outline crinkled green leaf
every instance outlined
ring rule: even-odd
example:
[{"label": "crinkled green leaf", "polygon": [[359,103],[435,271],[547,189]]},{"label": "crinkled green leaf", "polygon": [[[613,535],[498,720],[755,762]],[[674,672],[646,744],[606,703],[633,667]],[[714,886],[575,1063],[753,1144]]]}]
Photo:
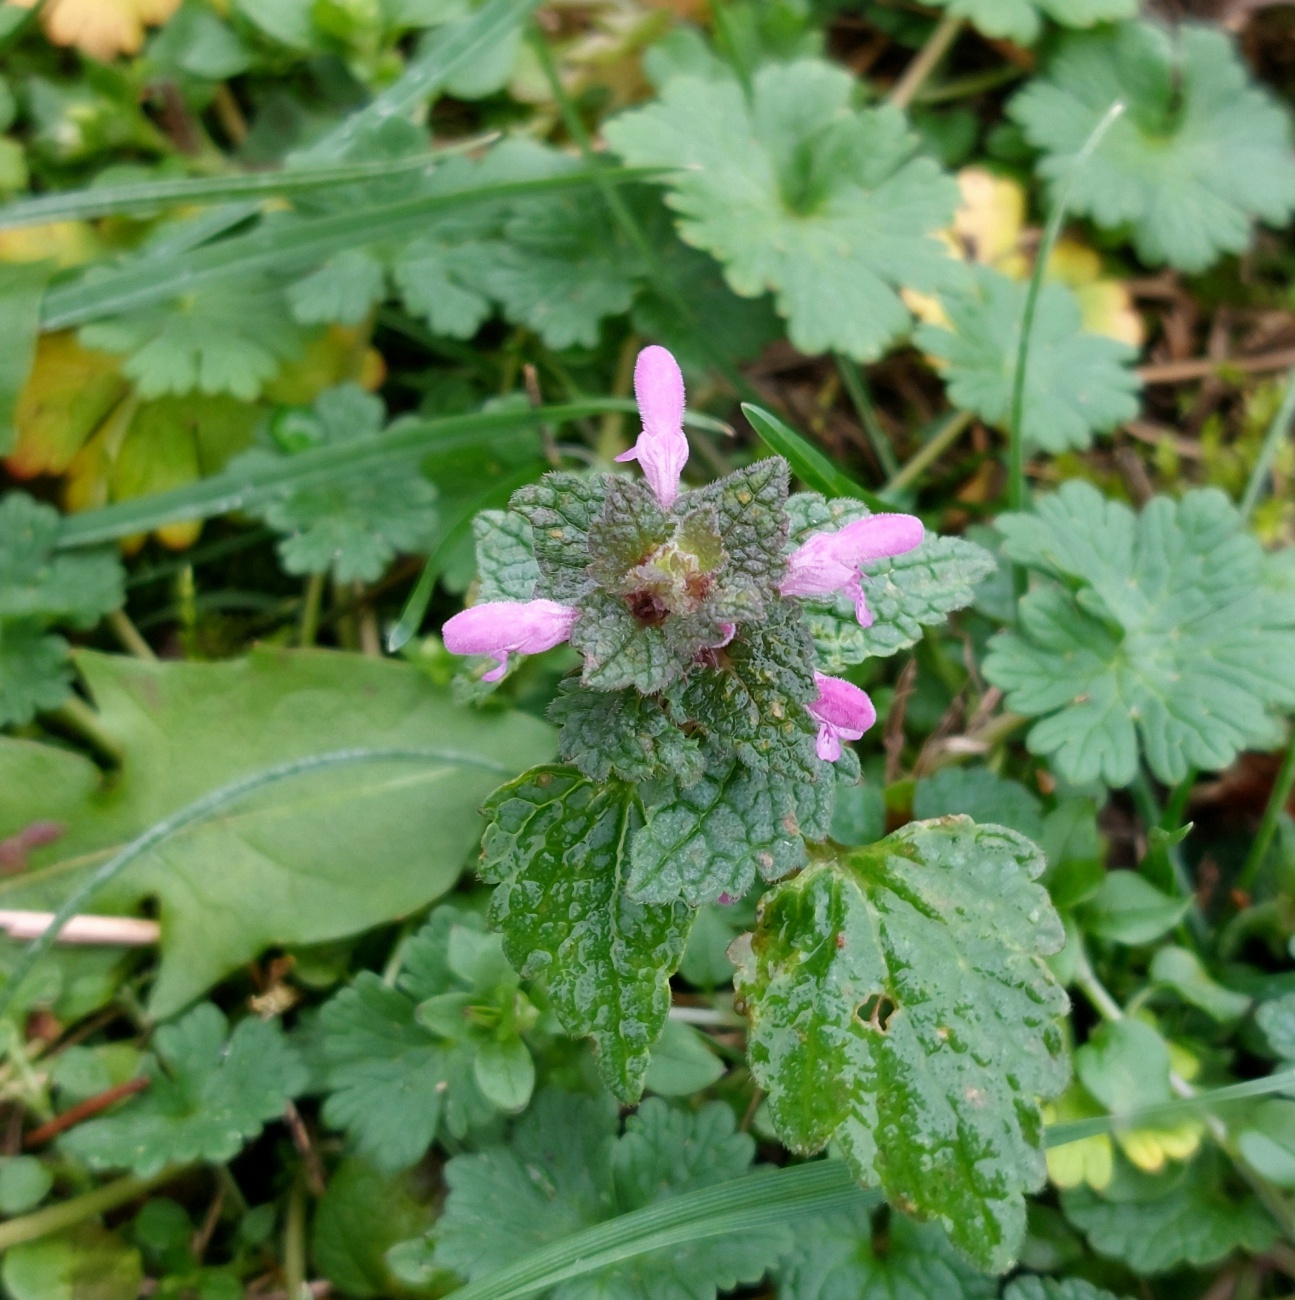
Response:
[{"label": "crinkled green leaf", "polygon": [[484,602],[505,600],[524,601],[530,600],[540,579],[540,571],[535,559],[531,523],[513,511],[488,510],[478,513],[473,522],[479,580],[479,599]]},{"label": "crinkled green leaf", "polygon": [[592,583],[586,572],[589,561],[588,537],[590,528],[602,509],[606,487],[604,478],[557,471],[546,474],[538,483],[526,486],[514,494],[509,509],[529,521],[533,531],[533,553],[541,575],[534,595],[562,602],[576,601],[590,590]]},{"label": "crinkled green leaf", "polygon": [[785,569],[784,553],[788,526],[785,506],[788,499],[789,473],[787,463],[780,457],[767,457],[710,484],[696,493],[696,497],[715,506],[719,519],[719,536],[733,569],[761,587],[776,587]]},{"label": "crinkled green leaf", "polygon": [[[1249,243],[1253,219],[1284,225],[1295,208],[1295,162],[1288,111],[1265,90],[1253,84],[1231,38],[1221,30],[1184,23],[1172,31],[1148,23],[1127,23],[1099,33],[1068,36],[1042,76],[1031,81],[1008,108],[1032,144],[1044,151],[1039,173],[1055,185],[1068,184],[1068,205],[1106,228],[1130,227],[1140,257],[1150,264],[1168,263],[1188,271],[1202,271],[1224,253],[1241,253]],[[1077,158],[1101,118],[1118,98],[1128,106],[1071,181]]]},{"label": "crinkled green leaf", "polygon": [[[507,1013],[514,1011],[518,979],[503,959],[499,935],[481,933],[483,923],[477,914],[443,905],[405,946],[396,987],[365,970],[324,1006],[320,1019],[320,1042],[327,1062],[326,1080],[330,1093],[323,1112],[325,1122],[348,1131],[362,1155],[386,1171],[415,1164],[442,1129],[459,1139],[494,1116],[499,1099],[484,1092],[477,1077],[478,1058],[500,1044],[525,1049],[510,1018],[488,1028],[468,1019],[467,1008],[493,1005]],[[419,1010],[430,1000],[456,998],[455,1015],[440,1017],[433,1026]],[[473,968],[454,968],[453,949],[471,942],[484,947]],[[519,1102],[502,1108],[519,1110],[529,1096],[529,1088]]]},{"label": "crinkled green leaf", "polygon": [[928,158],[914,157],[917,145],[899,111],[887,108],[856,112],[850,105],[855,86],[849,73],[820,60],[802,59],[788,64],[768,64],[754,75],[750,102],[737,82],[684,75],[668,80],[658,101],[609,121],[604,132],[611,146],[632,164],[678,169],[670,184],[669,203],[680,215],[681,237],[718,258],[734,291],[752,298],[772,289],[793,343],[806,354],[836,348],[862,360],[875,359],[911,322],[897,291],[901,287],[936,287],[950,265],[934,234],[951,220],[957,201],[957,186]]},{"label": "crinkled green leaf", "polygon": [[783,780],[732,759],[716,764],[695,782],[661,782],[651,793],[644,826],[632,837],[629,888],[634,897],[650,903],[667,903],[679,897],[693,907],[745,895],[758,874],[768,880],[777,879],[802,866],[807,859],[794,796]]},{"label": "crinkled green leaf", "polygon": [[592,1036],[600,1071],[609,1088],[622,1100],[631,1104],[641,1093],[650,1049],[660,1033],[671,1003],[668,982],[681,957],[693,914],[683,903],[656,906],[639,903],[626,894],[629,842],[638,820],[633,789],[625,783],[596,784],[569,767],[537,767],[495,792],[484,807],[489,821],[483,844],[481,876],[497,886],[491,909],[492,920],[503,930],[506,953],[524,978],[544,976],[559,1020],[570,1034]]},{"label": "crinkled green leaf", "polygon": [[1027,737],[1031,750],[1048,756],[1068,780],[1127,785],[1136,773],[1139,750],[1158,779],[1173,784],[1193,769],[1208,771],[1226,767],[1242,749],[1271,747],[1281,739],[1274,711],[1295,706],[1295,603],[1278,582],[1274,568],[1221,491],[1193,490],[1177,501],[1157,496],[1137,514],[1120,502],[1107,501],[1089,484],[1073,480],[1037,503],[1035,513],[1000,517],[1006,555],[1059,581],[1038,586],[1021,602],[1019,626],[996,635],[984,664],[985,676],[1007,693],[1007,708],[1039,719]]},{"label": "crinkled green leaf", "polygon": [[[1068,286],[1045,283],[1039,295],[1031,333],[1021,426],[1025,441],[1050,452],[1088,448],[1094,432],[1104,432],[1138,415],[1140,381],[1130,364],[1137,354],[1129,344],[1083,330],[1078,300]],[[921,325],[913,337],[919,347],[948,363],[944,374],[952,403],[1005,430],[1011,411],[1022,317],[1028,286],[986,266],[972,266],[966,290],[946,292],[941,298],[950,326]]]},{"label": "crinkled green leaf", "polygon": [[997,1293],[997,1280],[973,1270],[951,1247],[946,1234],[936,1225],[919,1223],[901,1215],[889,1214],[881,1233],[876,1232],[871,1209],[851,1209],[800,1220],[795,1224],[793,1248],[784,1258],[778,1272],[778,1300],[919,1300],[993,1300]]},{"label": "crinkled green leaf", "polygon": [[[576,1231],[682,1193],[736,1178],[750,1170],[755,1142],[738,1131],[731,1108],[713,1101],[692,1114],[651,1097],[628,1120],[620,1137],[615,1109],[603,1100],[548,1091],[517,1123],[510,1144],[451,1159],[445,1175],[451,1191],[436,1227],[436,1261],[473,1280]],[[635,1257],[599,1273],[558,1284],[549,1294],[554,1300],[712,1300],[718,1291],[757,1281],[791,1240],[787,1229],[762,1229],[709,1238]]]},{"label": "crinkled green leaf", "polygon": [[[950,613],[971,604],[977,584],[995,570],[996,562],[988,550],[964,539],[928,534],[920,546],[900,556],[868,563],[863,568],[866,599],[874,621],[867,630],[859,626],[852,600],[842,597],[834,603],[805,602],[806,616],[820,671],[838,674],[870,657],[890,655],[920,640],[923,627],[942,624]],[[834,531],[871,513],[861,502],[843,499],[826,500],[817,493],[798,493],[789,498],[788,507],[791,518],[790,544],[794,547],[816,532]]]},{"label": "crinkled green leaf", "polygon": [[686,787],[697,780],[706,766],[699,739],[690,737],[670,720],[658,698],[629,691],[611,692],[586,690],[565,682],[548,711],[548,718],[559,725],[559,756],[566,762],[575,763],[585,775],[595,780],[618,779],[635,783],[670,776]]},{"label": "crinkled green leaf", "polygon": [[1028,788],[1018,782],[1007,779],[984,767],[948,767],[917,781],[914,789],[912,811],[915,820],[926,820],[951,814],[964,814],[978,822],[1005,825],[1037,843],[1041,842],[1044,827],[1041,802]]},{"label": "crinkled green leaf", "polygon": [[1060,1018],[1068,1002],[1043,959],[1063,947],[1063,928],[1043,889],[1034,882],[1045,866],[1039,850],[1015,832],[952,818],[910,825],[880,842],[816,864],[766,893],[755,933],[743,942],[735,985],[750,1015],[749,1058],[781,1137],[794,1151],[811,1152],[836,1139],[862,1182],[883,1187],[892,1204],[941,1223],[956,1247],[984,1269],[1004,1271],[1019,1249],[1025,1227],[1024,1195],[1044,1181],[1040,1100],[1059,1094],[1069,1076]]},{"label": "crinkled green leaf", "polygon": [[115,1112],[80,1124],[59,1140],[63,1150],[96,1169],[126,1168],[146,1177],[169,1165],[182,1165],[196,1160],[227,1162],[270,1121],[282,1115],[286,1103],[306,1086],[308,1071],[276,1022],[247,1018],[229,1032],[226,1017],[212,1003],[204,1003],[157,1031],[147,1070],[151,1085]]},{"label": "crinkled green leaf", "polygon": [[137,391],[146,399],[197,392],[208,394],[227,393],[246,402],[256,399],[284,362],[299,355],[306,337],[287,310],[281,294],[247,282],[204,287],[173,302],[142,307],[126,314],[82,326],[79,337],[86,347],[127,355],[122,371],[136,382]]},{"label": "crinkled green leaf", "polygon": [[1207,1150],[1186,1166],[1172,1166],[1166,1174],[1148,1175],[1118,1160],[1114,1178],[1100,1194],[1084,1185],[1062,1193],[1062,1205],[1068,1219],[1084,1232],[1092,1249],[1101,1255],[1121,1261],[1136,1272],[1153,1276],[1187,1264],[1202,1268],[1216,1263],[1240,1247],[1255,1255],[1268,1249],[1279,1234],[1274,1220],[1225,1165],[1222,1155]]},{"label": "crinkled green leaf", "polygon": [[[420,552],[431,544],[437,522],[434,487],[411,467],[398,465],[315,486],[290,487],[260,499],[252,509],[283,537],[278,548],[285,569],[292,573],[331,573],[340,583],[375,581],[398,552]],[[321,393],[303,431],[308,447],[371,440],[381,435],[384,407],[379,399],[350,384]],[[234,463],[250,467],[276,453],[256,449]]]}]

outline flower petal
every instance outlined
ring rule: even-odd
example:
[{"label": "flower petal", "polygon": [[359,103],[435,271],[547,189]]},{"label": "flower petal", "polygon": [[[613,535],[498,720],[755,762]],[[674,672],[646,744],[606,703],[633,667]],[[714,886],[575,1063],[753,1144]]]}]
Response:
[{"label": "flower petal", "polygon": [[513,653],[536,654],[568,640],[579,611],[550,600],[538,599],[525,602],[500,601],[483,603],[464,610],[447,620],[442,629],[442,637],[447,650],[458,655],[488,655],[498,659],[498,666],[482,676],[485,681],[498,681],[507,670],[509,655]]},{"label": "flower petal", "polygon": [[673,357],[664,347],[650,346],[640,352],[635,369],[635,390],[642,422],[642,432],[634,447],[617,457],[617,461],[638,460],[649,483],[663,508],[669,509],[677,498],[681,473],[690,451],[682,426],[685,398],[682,375]]}]

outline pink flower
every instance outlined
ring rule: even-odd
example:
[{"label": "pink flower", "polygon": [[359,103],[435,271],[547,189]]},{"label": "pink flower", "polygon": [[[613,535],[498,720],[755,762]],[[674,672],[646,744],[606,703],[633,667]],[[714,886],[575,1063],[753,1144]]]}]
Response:
[{"label": "pink flower", "polygon": [[876,722],[876,711],[867,693],[846,680],[816,672],[814,677],[819,693],[817,699],[807,707],[810,714],[819,724],[816,748],[817,756],[824,761],[835,762],[841,757],[841,739],[852,741],[859,739]]},{"label": "pink flower", "polygon": [[688,457],[688,443],[682,427],[685,399],[682,375],[676,361],[667,349],[653,345],[642,350],[637,359],[634,376],[635,391],[642,422],[642,432],[634,447],[616,458],[620,463],[637,459],[661,506],[669,510],[678,495],[680,475]]},{"label": "pink flower", "polygon": [[903,514],[878,514],[853,522],[836,532],[814,534],[788,557],[787,573],[779,589],[784,596],[825,597],[841,592],[853,598],[859,624],[866,628],[872,624],[873,618],[867,606],[862,585],[861,566],[870,561],[897,556],[916,548],[923,541],[923,526],[918,518]]},{"label": "pink flower", "polygon": [[507,670],[509,657],[511,653],[533,654],[550,649],[568,639],[579,613],[576,609],[544,598],[523,602],[501,601],[487,602],[470,607],[453,616],[444,625],[441,636],[448,651],[461,655],[489,655],[498,660],[498,666],[483,675],[483,681],[493,682],[501,679]]}]

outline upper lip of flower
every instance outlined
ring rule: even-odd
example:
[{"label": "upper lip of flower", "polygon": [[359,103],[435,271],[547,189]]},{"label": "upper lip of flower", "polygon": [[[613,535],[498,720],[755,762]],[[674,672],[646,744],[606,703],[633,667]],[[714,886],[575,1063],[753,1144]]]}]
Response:
[{"label": "upper lip of flower", "polygon": [[667,349],[654,345],[641,350],[636,363],[634,379],[636,397],[642,421],[642,431],[634,447],[616,457],[617,461],[638,460],[649,483],[663,508],[668,510],[677,498],[681,473],[688,456],[688,443],[682,427],[685,399],[683,380],[677,362]]}]

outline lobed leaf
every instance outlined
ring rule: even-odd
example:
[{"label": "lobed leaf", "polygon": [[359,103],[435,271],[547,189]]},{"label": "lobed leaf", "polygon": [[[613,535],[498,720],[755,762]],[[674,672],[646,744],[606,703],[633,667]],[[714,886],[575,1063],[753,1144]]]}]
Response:
[{"label": "lobed leaf", "polygon": [[1068,1003],[1043,959],[1064,945],[1062,926],[1036,879],[1045,866],[1039,850],[1015,832],[954,817],[909,825],[881,842],[816,864],[766,893],[755,933],[741,941],[735,985],[750,1016],[749,1059],[782,1139],[794,1150],[808,1153],[836,1140],[861,1181],[882,1186],[893,1205],[939,1222],[959,1249],[984,1269],[1004,1271],[1020,1247],[1025,1227],[1024,1195],[1045,1179],[1039,1100],[1059,1094],[1069,1076],[1059,1019]]}]

